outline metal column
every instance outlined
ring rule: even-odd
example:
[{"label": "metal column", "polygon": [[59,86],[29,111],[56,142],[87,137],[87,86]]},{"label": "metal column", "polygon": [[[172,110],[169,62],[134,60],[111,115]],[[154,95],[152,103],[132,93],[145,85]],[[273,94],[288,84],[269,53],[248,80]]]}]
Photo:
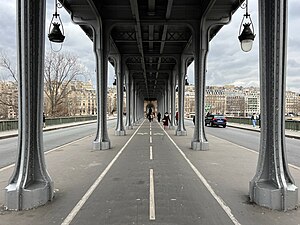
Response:
[{"label": "metal column", "polygon": [[136,117],[135,113],[136,109],[136,103],[135,105],[136,95],[135,91],[136,89],[136,83],[133,79],[132,82],[132,102],[131,100],[132,105],[131,103],[132,109],[132,125],[135,125],[136,121]]},{"label": "metal column", "polygon": [[131,116],[132,112],[130,111],[132,110],[131,105],[132,104],[131,99],[131,95],[132,95],[131,91],[132,81],[131,75],[132,74],[128,73],[126,75],[126,91],[127,89],[126,98],[126,128],[129,129],[133,129],[133,127],[131,121],[132,121]]},{"label": "metal column", "polygon": [[135,108],[134,103],[134,80],[132,77],[130,80],[131,85],[130,83],[130,122],[132,129],[134,125],[134,106]]},{"label": "metal column", "polygon": [[169,80],[165,79],[164,88],[164,112],[168,112],[168,113],[170,117],[171,120],[172,116],[171,114],[170,116],[170,111],[168,109],[168,81]]},{"label": "metal column", "polygon": [[103,30],[101,30],[100,25],[95,28],[94,36],[93,41],[94,39],[94,48],[96,59],[96,66],[97,98],[97,131],[96,136],[94,140],[93,147],[94,150],[104,150],[110,148],[110,141],[108,136],[107,127],[107,82],[108,60],[109,34],[109,33],[105,28],[104,23],[102,27]]},{"label": "metal column", "polygon": [[285,102],[286,70],[287,32],[287,0],[276,0],[272,1],[264,0],[259,1],[260,35],[260,88],[261,92],[260,96],[261,100],[261,127],[260,148],[256,174],[250,183],[250,201],[262,206],[278,210],[285,210],[294,209],[298,202],[298,188],[295,186],[294,181],[289,171],[286,154],[285,135],[285,115],[284,108]]},{"label": "metal column", "polygon": [[18,155],[15,169],[7,187],[5,189],[5,208],[9,210],[22,210],[35,208],[45,204],[53,199],[53,183],[46,170],[43,147],[43,136],[42,132],[43,126],[42,120],[43,108],[43,86],[45,38],[45,10],[46,4],[45,0],[40,1],[34,0],[17,0],[17,34],[18,56],[18,71],[19,79],[18,83],[19,89],[19,126]]},{"label": "metal column", "polygon": [[115,131],[115,135],[119,136],[123,136],[126,134],[125,131],[123,121],[123,105],[124,87],[123,89],[124,81],[124,61],[121,56],[118,56],[117,59],[116,67],[117,71],[117,95],[117,125]]},{"label": "metal column", "polygon": [[175,127],[175,114],[176,116],[175,103],[175,76],[173,72],[170,73],[171,77],[170,80],[171,78],[170,86],[171,84],[170,91],[170,96],[171,108],[171,112],[173,116],[174,114],[171,124],[172,127]]},{"label": "metal column", "polygon": [[205,29],[204,24],[201,31],[196,28],[193,36],[194,40],[193,41],[195,50],[194,51],[194,68],[195,74],[194,72],[195,86],[195,126],[193,139],[191,143],[191,148],[194,150],[209,150],[209,144],[205,134],[204,128],[204,124],[205,114],[204,116],[205,108],[205,93],[206,85],[205,87],[206,67],[206,62],[208,50],[208,45],[209,43],[207,39],[208,35],[208,29]]},{"label": "metal column", "polygon": [[187,134],[187,132],[184,125],[184,112],[185,112],[184,108],[184,104],[185,84],[185,78],[186,72],[185,63],[185,59],[182,55],[177,61],[178,66],[177,70],[178,74],[178,110],[179,114],[178,123],[177,129],[175,134],[178,136],[186,136]]}]

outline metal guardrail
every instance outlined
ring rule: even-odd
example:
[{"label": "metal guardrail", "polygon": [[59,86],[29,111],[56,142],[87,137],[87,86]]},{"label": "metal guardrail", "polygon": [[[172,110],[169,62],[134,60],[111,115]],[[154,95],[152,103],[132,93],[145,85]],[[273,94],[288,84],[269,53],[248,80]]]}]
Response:
[{"label": "metal guardrail", "polygon": [[[291,130],[300,131],[300,121],[287,119],[285,122],[285,128]],[[247,124],[251,125],[252,123],[251,124],[251,120],[250,118],[234,117],[226,117],[228,122],[243,124]]]},{"label": "metal guardrail", "polygon": [[0,121],[0,132],[3,131],[13,130],[17,130],[18,128],[18,120],[4,120]]},{"label": "metal guardrail", "polygon": [[[92,120],[96,120],[98,116],[94,115],[96,116],[86,116],[68,117],[50,118],[46,118],[46,126],[62,124],[76,122],[80,122]],[[1,121],[0,122],[0,131],[17,130],[18,128],[18,121],[16,120],[3,120]],[[228,122],[243,124],[247,124],[252,125],[251,120],[250,118],[238,117],[227,117]],[[286,119],[285,124],[286,129],[294,130],[296,131],[300,131],[300,121],[294,120],[287,120]]]},{"label": "metal guardrail", "polygon": [[[46,126],[47,126],[70,123],[75,122],[81,122],[85,121],[96,120],[97,118],[96,114],[95,116],[84,116],[68,117],[50,118],[46,118]],[[18,128],[18,120],[4,120],[0,121],[0,131],[17,130]]]}]

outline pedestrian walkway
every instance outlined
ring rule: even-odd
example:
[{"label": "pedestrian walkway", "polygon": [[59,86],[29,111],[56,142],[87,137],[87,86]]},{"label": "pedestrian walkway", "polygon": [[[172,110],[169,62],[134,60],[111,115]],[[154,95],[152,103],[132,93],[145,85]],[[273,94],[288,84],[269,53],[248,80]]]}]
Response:
[{"label": "pedestrian walkway", "polygon": [[[192,225],[196,224],[207,225],[233,224],[252,225],[299,225],[300,217],[300,210],[295,210],[284,213],[267,209],[249,203],[248,194],[249,182],[255,173],[258,154],[253,151],[221,139],[208,135],[210,151],[193,151],[190,147],[194,126],[186,126],[188,136],[174,136],[175,131],[170,129],[163,130],[156,121],[152,122],[146,121],[139,126],[135,126],[133,130],[127,130],[127,136],[114,136],[114,129],[108,129],[113,149],[102,151],[96,151],[92,150],[93,135],[48,152],[45,157],[48,171],[55,184],[55,199],[46,205],[33,210],[17,212],[0,211],[0,225],[18,224],[23,225],[58,224],[119,224]],[[12,166],[0,169],[0,205],[4,204],[4,189],[13,170]],[[300,184],[300,168],[291,166],[290,170],[297,184]]]}]

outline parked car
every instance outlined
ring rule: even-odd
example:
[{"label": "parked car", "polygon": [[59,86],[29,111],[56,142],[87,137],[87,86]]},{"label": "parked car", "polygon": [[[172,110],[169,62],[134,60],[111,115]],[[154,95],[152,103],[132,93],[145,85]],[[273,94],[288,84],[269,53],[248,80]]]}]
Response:
[{"label": "parked car", "polygon": [[214,126],[221,126],[225,128],[227,123],[227,120],[225,116],[223,115],[214,115],[212,114],[208,116],[205,119],[205,126],[210,125],[211,127]]}]

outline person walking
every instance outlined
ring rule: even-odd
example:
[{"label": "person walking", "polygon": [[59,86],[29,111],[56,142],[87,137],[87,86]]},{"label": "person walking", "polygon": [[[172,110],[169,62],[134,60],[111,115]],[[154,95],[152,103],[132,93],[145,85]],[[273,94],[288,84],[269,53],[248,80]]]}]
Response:
[{"label": "person walking", "polygon": [[158,112],[157,117],[159,124],[161,119],[161,114],[162,113]]},{"label": "person walking", "polygon": [[43,127],[46,128],[46,122],[45,124],[46,118],[44,111],[43,114]]},{"label": "person walking", "polygon": [[165,112],[164,117],[162,121],[163,123],[164,129],[166,129],[166,127],[169,127],[169,122],[171,122],[171,120],[170,120],[168,112]]},{"label": "person walking", "polygon": [[251,116],[251,119],[253,127],[256,127],[257,118],[256,113],[252,113],[254,114]]},{"label": "person walking", "polygon": [[177,110],[175,117],[176,121],[176,125],[178,126],[179,112]]}]

